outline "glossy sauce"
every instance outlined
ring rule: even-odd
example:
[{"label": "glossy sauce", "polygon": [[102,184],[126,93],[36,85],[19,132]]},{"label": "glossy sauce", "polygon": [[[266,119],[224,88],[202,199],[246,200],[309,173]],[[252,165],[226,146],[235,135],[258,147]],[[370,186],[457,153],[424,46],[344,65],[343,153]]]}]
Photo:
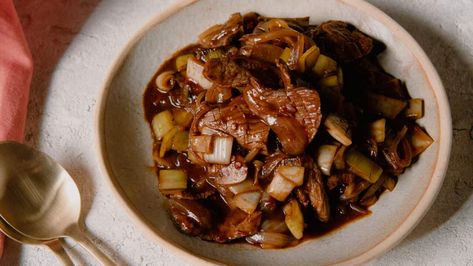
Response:
[{"label": "glossy sauce", "polygon": [[[331,211],[331,220],[326,223],[321,222],[316,219],[312,213],[312,211],[308,212],[304,215],[307,226],[304,232],[304,236],[301,240],[293,242],[291,247],[303,241],[323,236],[336,230],[341,228],[347,224],[370,214],[370,210],[363,213],[358,212],[352,209],[348,206],[336,206],[340,202],[337,199],[338,195],[329,192]],[[158,113],[165,110],[171,110],[180,107],[173,103],[178,101],[170,94],[161,92],[157,89],[155,82],[156,77],[161,73],[165,71],[176,71],[175,59],[180,55],[192,53],[199,47],[196,45],[191,45],[174,54],[172,57],[164,62],[148,84],[145,92],[143,102],[146,120],[151,124],[152,118]],[[167,153],[165,158],[173,164],[177,168],[185,169],[193,183],[205,177],[206,172],[206,168],[190,163],[183,154],[179,155],[172,151]],[[223,219],[229,210],[220,197],[216,198],[215,197],[199,201],[210,208],[208,209],[218,210],[221,219]],[[275,141],[271,141],[271,135],[268,144],[268,150],[273,151],[277,149]],[[241,148],[235,142],[237,153]],[[234,242],[245,242],[244,238]],[[159,168],[156,165],[156,175]],[[310,145],[307,150],[311,149]],[[280,203],[278,208],[281,208]]]}]

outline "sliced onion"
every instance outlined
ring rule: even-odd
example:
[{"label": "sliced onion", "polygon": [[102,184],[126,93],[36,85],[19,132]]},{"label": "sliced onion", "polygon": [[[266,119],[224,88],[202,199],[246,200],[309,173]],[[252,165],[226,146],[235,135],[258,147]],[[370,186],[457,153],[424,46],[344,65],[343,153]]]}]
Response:
[{"label": "sliced onion", "polygon": [[315,64],[319,55],[320,55],[320,49],[315,45],[314,45],[307,50],[306,50],[299,60],[299,69],[301,72],[305,72],[307,68],[308,69],[312,69],[312,68]]},{"label": "sliced onion", "polygon": [[213,149],[211,153],[204,153],[203,157],[205,161],[209,163],[222,164],[229,164],[231,159],[231,155],[233,143],[233,137],[225,136],[214,136],[213,147]]},{"label": "sliced onion", "polygon": [[167,132],[173,128],[174,126],[173,117],[170,111],[166,110],[159,113],[154,116],[152,120],[152,126],[154,134],[157,140],[161,140]]},{"label": "sliced onion", "polygon": [[259,191],[255,191],[251,192],[247,192],[236,195],[233,200],[236,207],[237,207],[245,212],[249,214],[253,213],[258,205],[259,201],[261,197],[261,192]]},{"label": "sliced onion", "polygon": [[258,233],[248,237],[246,237],[246,241],[251,244],[258,244],[263,248],[281,248],[286,246],[290,244],[293,240],[294,239],[285,234],[272,232],[260,232]]},{"label": "sliced onion", "polygon": [[275,175],[278,174],[291,181],[297,186],[299,186],[303,184],[304,180],[304,167],[296,166],[284,166],[284,165],[278,167],[275,172]]},{"label": "sliced onion", "polygon": [[324,122],[325,127],[327,128],[327,132],[335,139],[341,143],[345,146],[348,146],[352,144],[351,134],[349,125],[347,121],[339,116],[335,114],[329,114]]},{"label": "sliced onion", "polygon": [[155,81],[155,82],[158,89],[164,92],[167,92],[171,90],[174,86],[176,82],[175,83],[174,72],[172,71],[167,71],[160,73],[157,77]]},{"label": "sliced onion", "polygon": [[317,163],[319,167],[323,174],[327,175],[331,175],[331,170],[338,147],[335,145],[321,145],[318,150],[317,155]]},{"label": "sliced onion", "polygon": [[159,189],[162,190],[182,190],[187,188],[187,174],[183,170],[173,169],[169,170],[164,169],[160,170],[159,169],[159,174],[158,178],[159,182]]},{"label": "sliced onion", "polygon": [[302,213],[298,203],[297,200],[293,199],[288,203],[284,206],[283,210],[285,215],[285,222],[289,230],[296,239],[301,239],[303,235],[304,227],[304,221]]},{"label": "sliced onion", "polygon": [[429,147],[434,141],[423,129],[416,125],[412,128],[411,133],[411,135],[410,142],[412,150],[412,156],[415,156],[421,153]]},{"label": "sliced onion", "polygon": [[266,190],[269,195],[279,201],[284,201],[291,192],[296,186],[297,185],[293,182],[285,178],[281,175],[275,171],[274,176],[271,182],[268,186]]},{"label": "sliced onion", "polygon": [[401,172],[403,169],[411,164],[412,158],[411,146],[406,138],[404,138],[407,132],[407,128],[405,125],[396,135],[394,138],[388,139],[386,141],[386,146],[383,150],[383,154],[385,158],[387,163],[397,172]]},{"label": "sliced onion", "polygon": [[204,76],[203,72],[204,70],[204,66],[198,62],[198,61],[193,58],[189,58],[187,62],[187,68],[186,73],[188,78],[199,85],[204,89],[210,89],[213,85],[213,83]]},{"label": "sliced onion", "polygon": [[284,220],[285,219],[266,219],[261,225],[261,230],[266,232],[285,233],[289,230]]},{"label": "sliced onion", "polygon": [[337,75],[333,75],[321,79],[320,81],[319,79],[318,85],[321,89],[337,87],[339,84],[338,80],[338,76]]},{"label": "sliced onion", "polygon": [[350,167],[350,170],[357,175],[371,183],[375,183],[383,172],[383,169],[370,159],[353,149],[347,151],[345,158],[347,163]]},{"label": "sliced onion", "polygon": [[369,127],[370,133],[370,135],[374,138],[376,142],[381,143],[379,142],[384,142],[385,138],[385,131],[386,125],[385,127],[386,121],[385,117],[381,119],[379,119],[371,123]]}]

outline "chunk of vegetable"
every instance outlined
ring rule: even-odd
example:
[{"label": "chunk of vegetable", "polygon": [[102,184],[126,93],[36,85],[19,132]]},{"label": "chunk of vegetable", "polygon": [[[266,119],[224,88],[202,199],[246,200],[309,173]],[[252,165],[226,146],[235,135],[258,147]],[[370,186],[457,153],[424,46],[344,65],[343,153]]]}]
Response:
[{"label": "chunk of vegetable", "polygon": [[303,72],[307,71],[305,70],[307,69],[311,69],[315,64],[319,55],[320,55],[320,49],[316,46],[314,45],[304,52],[304,54],[300,57],[299,62],[299,69]]},{"label": "chunk of vegetable", "polygon": [[321,78],[326,77],[337,72],[337,62],[331,58],[322,54],[321,53],[318,57],[316,62],[312,70],[316,75],[317,77]]},{"label": "chunk of vegetable", "polygon": [[292,240],[293,239],[289,236],[281,233],[269,232],[260,232],[258,233],[248,237],[246,237],[246,241],[250,243],[251,244],[259,244],[263,249],[276,248],[281,248],[287,246]]},{"label": "chunk of vegetable", "polygon": [[330,88],[337,87],[339,84],[337,75],[333,75],[321,79],[318,83],[319,87],[323,89],[328,88]]},{"label": "chunk of vegetable", "polygon": [[251,191],[253,192],[249,192],[241,193],[235,196],[233,200],[236,207],[237,207],[245,212],[249,214],[253,213],[258,205],[259,201],[261,197],[261,192],[259,191]]},{"label": "chunk of vegetable", "polygon": [[349,125],[347,121],[339,116],[335,114],[329,114],[326,119],[324,123],[325,127],[327,128],[327,132],[335,139],[341,143],[346,146],[348,146],[352,144],[351,134]]},{"label": "chunk of vegetable", "polygon": [[161,169],[163,170],[159,170],[159,175],[158,179],[159,183],[159,189],[162,190],[182,190],[187,188],[187,174],[183,170],[175,169],[167,170]]},{"label": "chunk of vegetable", "polygon": [[155,81],[155,82],[158,89],[164,92],[168,92],[169,91],[173,88],[175,84],[174,73],[173,71],[167,71],[160,73],[157,77]]},{"label": "chunk of vegetable", "polygon": [[187,131],[179,130],[174,136],[172,143],[172,149],[178,152],[182,152],[187,151],[189,144],[189,132]]},{"label": "chunk of vegetable", "polygon": [[372,111],[380,114],[389,119],[393,119],[407,106],[407,102],[397,99],[388,97],[383,95],[375,94],[368,94],[367,98],[367,102]]},{"label": "chunk of vegetable", "polygon": [[413,119],[419,119],[423,117],[424,115],[424,103],[423,99],[417,98],[413,99],[408,100],[408,106],[405,111],[404,113],[406,117]]},{"label": "chunk of vegetable", "polygon": [[434,141],[422,128],[417,125],[415,125],[411,130],[411,135],[410,142],[411,146],[412,156],[415,156],[421,153],[429,147]]},{"label": "chunk of vegetable", "polygon": [[369,127],[371,137],[373,137],[375,141],[379,143],[385,141],[385,128],[386,120],[385,118],[381,118],[371,123]]},{"label": "chunk of vegetable", "polygon": [[152,122],[152,126],[154,134],[157,140],[161,140],[168,131],[171,130],[174,126],[173,117],[170,111],[166,110],[159,113],[153,117]]},{"label": "chunk of vegetable", "polygon": [[297,185],[293,182],[283,177],[279,172],[275,171],[274,176],[271,182],[268,186],[266,190],[269,195],[279,201],[284,201],[291,192],[296,186]]},{"label": "chunk of vegetable", "polygon": [[193,58],[189,58],[187,62],[187,68],[186,73],[188,78],[199,85],[204,89],[209,89],[213,86],[213,82],[212,82],[205,77],[203,73],[204,69],[204,66],[197,61],[197,60]]},{"label": "chunk of vegetable", "polygon": [[342,170],[346,168],[345,159],[345,152],[347,148],[347,146],[343,146],[343,144],[337,151],[335,155],[334,162],[333,162],[336,169],[338,170]]},{"label": "chunk of vegetable", "polygon": [[192,122],[193,118],[193,114],[182,109],[175,109],[172,111],[173,115],[175,124],[181,126],[185,128],[188,128]]},{"label": "chunk of vegetable", "polygon": [[330,175],[333,162],[334,162],[335,157],[338,147],[335,145],[321,145],[318,150],[317,155],[317,164],[322,172],[322,173],[326,175]]},{"label": "chunk of vegetable", "polygon": [[238,194],[256,190],[260,189],[252,183],[254,182],[250,179],[246,179],[246,180],[237,184],[229,186],[228,189],[229,190],[234,194],[236,195]]},{"label": "chunk of vegetable", "polygon": [[194,58],[194,55],[192,54],[185,54],[177,57],[175,63],[177,71],[181,71],[186,70],[188,61],[190,58]]},{"label": "chunk of vegetable", "polygon": [[213,147],[212,152],[210,153],[205,153],[204,156],[204,160],[209,163],[222,164],[229,164],[231,159],[231,155],[233,143],[233,137],[227,136],[214,136]]},{"label": "chunk of vegetable", "polygon": [[286,63],[288,63],[289,59],[291,55],[291,49],[287,47],[283,50],[283,51],[280,57],[280,59],[284,61]]},{"label": "chunk of vegetable", "polygon": [[383,183],[383,187],[390,191],[393,191],[396,185],[396,180],[394,178],[390,177],[386,177],[385,181]]},{"label": "chunk of vegetable", "polygon": [[[378,179],[375,183],[370,186],[361,199],[361,201],[367,200],[371,197],[376,195],[375,194],[383,185],[386,179],[387,178],[388,178],[387,174],[383,173]],[[364,203],[363,205],[365,205]]]},{"label": "chunk of vegetable", "polygon": [[383,169],[374,162],[362,154],[353,149],[351,149],[346,152],[345,160],[346,158],[346,163],[350,166],[350,170],[357,175],[371,183],[375,183],[383,172]]},{"label": "chunk of vegetable", "polygon": [[174,127],[165,134],[161,143],[159,155],[160,157],[164,157],[165,153],[171,149],[172,148],[173,140],[174,137],[179,130],[179,128],[178,127]]},{"label": "chunk of vegetable", "polygon": [[297,200],[293,199],[285,205],[283,209],[285,216],[285,222],[289,230],[296,239],[301,239],[303,235],[304,225],[304,221],[302,213],[298,203]]},{"label": "chunk of vegetable", "polygon": [[304,180],[304,167],[296,166],[280,166],[275,170],[275,174],[278,174],[291,181],[296,185],[299,186],[303,184]]},{"label": "chunk of vegetable", "polygon": [[267,232],[285,233],[286,232],[288,231],[288,228],[284,220],[282,219],[267,219],[269,220],[265,220],[261,225],[261,230]]},{"label": "chunk of vegetable", "polygon": [[197,152],[210,153],[212,152],[213,148],[213,136],[211,135],[202,135],[200,136],[192,136],[190,139],[190,145],[193,151]]}]

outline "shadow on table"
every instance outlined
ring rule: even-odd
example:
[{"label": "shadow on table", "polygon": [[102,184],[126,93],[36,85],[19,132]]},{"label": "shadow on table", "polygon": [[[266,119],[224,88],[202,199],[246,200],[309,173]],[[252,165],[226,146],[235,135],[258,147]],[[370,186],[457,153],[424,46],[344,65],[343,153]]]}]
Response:
[{"label": "shadow on table", "polygon": [[[77,161],[70,165],[66,164],[62,165],[69,173],[77,184],[81,197],[81,219],[79,222],[80,227],[85,229],[85,235],[101,249],[106,254],[110,256],[117,265],[126,265],[125,261],[118,252],[117,252],[107,243],[90,232],[87,228],[85,220],[91,208],[93,197],[96,193],[92,175],[89,171],[88,167],[80,164],[80,160]],[[83,256],[91,256],[91,255],[77,250],[76,246],[70,246],[69,253],[79,265],[87,265],[87,262]],[[110,230],[106,227],[99,228],[100,231]]]},{"label": "shadow on table", "polygon": [[[33,57],[34,65],[34,70],[30,94],[30,98],[35,100],[29,102],[27,122],[28,126],[28,130],[25,137],[26,142],[33,146],[37,146],[38,139],[42,121],[42,115],[44,111],[45,102],[48,95],[48,88],[54,68],[59,60],[81,28],[100,0],[85,0],[75,1],[53,0],[14,0],[15,6],[23,27]],[[21,251],[21,245],[9,240],[6,244],[6,250],[0,264],[5,263],[9,265],[18,265]]]},{"label": "shadow on table", "polygon": [[460,47],[461,43],[453,43],[437,28],[430,24],[427,24],[416,16],[407,12],[396,12],[396,8],[388,7],[384,10],[392,10],[387,13],[399,23],[417,40],[429,57],[438,71],[448,95],[452,112],[453,130],[453,141],[450,161],[445,180],[437,199],[427,214],[416,228],[406,239],[403,243],[409,242],[421,237],[438,228],[456,214],[473,193],[473,114],[472,110],[473,102],[473,62],[461,56]]}]

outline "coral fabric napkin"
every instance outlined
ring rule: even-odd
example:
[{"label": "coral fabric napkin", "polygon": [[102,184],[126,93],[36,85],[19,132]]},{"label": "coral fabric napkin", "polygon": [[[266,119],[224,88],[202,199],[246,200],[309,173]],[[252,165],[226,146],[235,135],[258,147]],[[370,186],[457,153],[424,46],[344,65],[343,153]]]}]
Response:
[{"label": "coral fabric napkin", "polygon": [[[7,140],[23,141],[23,137],[25,124],[30,84],[32,75],[32,71],[33,65],[30,52],[18,17],[12,1],[10,0],[0,0],[0,141]],[[0,232],[0,257],[3,255],[4,237]]]}]

